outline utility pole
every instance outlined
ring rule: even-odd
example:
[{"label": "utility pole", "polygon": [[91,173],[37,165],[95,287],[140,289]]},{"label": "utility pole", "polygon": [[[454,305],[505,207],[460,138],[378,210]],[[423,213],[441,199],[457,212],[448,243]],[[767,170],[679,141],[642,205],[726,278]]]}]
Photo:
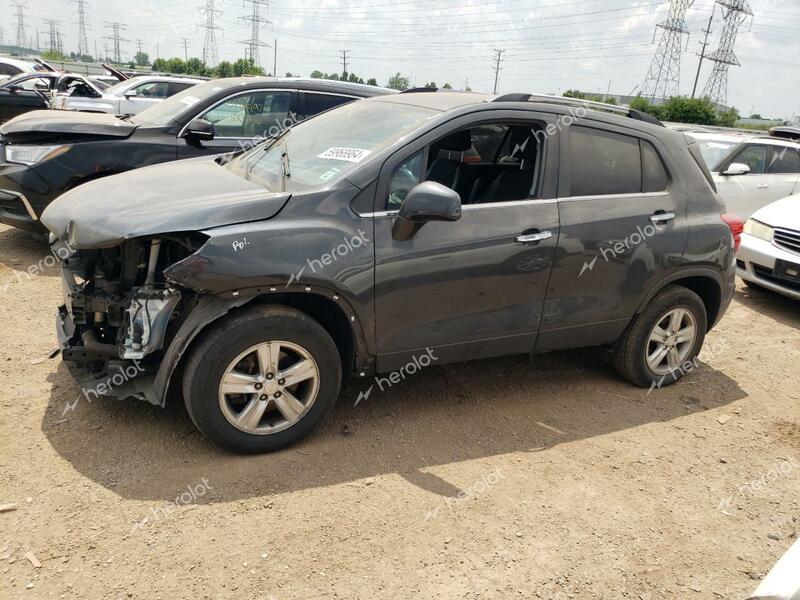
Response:
[{"label": "utility pole", "polygon": [[[250,39],[241,43],[245,44],[247,48],[245,57],[252,61],[255,65],[260,66],[260,47],[270,47],[260,39],[261,29],[268,24],[273,24],[267,18],[269,4],[269,0],[244,0],[252,4],[252,11],[250,15],[239,17],[241,20],[248,21],[251,27],[251,34]],[[265,7],[265,14],[261,15],[261,7]]]},{"label": "utility pole", "polygon": [[188,61],[188,39],[184,37],[183,39],[182,37],[183,42],[185,58],[185,61]]},{"label": "utility pole", "polygon": [[716,4],[714,4],[707,28],[701,31],[706,34],[704,40],[701,44],[701,48],[700,59],[698,65],[696,77],[693,88],[692,94],[691,98],[695,98],[701,72],[702,65],[706,55],[706,50],[709,44],[708,40],[709,36],[712,32],[711,27],[713,21]]},{"label": "utility pole", "polygon": [[127,29],[127,25],[119,22],[106,22],[106,27],[112,29],[112,36],[106,36],[106,39],[112,40],[114,56],[114,61],[119,65],[122,61],[121,49],[120,46],[121,42],[131,41],[121,37],[120,32]]},{"label": "utility pole", "polygon": [[348,64],[347,60],[348,58],[347,53],[348,55],[349,50],[341,50],[340,49],[343,68],[343,79],[346,80],[348,75],[347,64]]},{"label": "utility pole", "polygon": [[500,66],[503,60],[502,55],[505,50],[503,49],[494,49],[495,54],[494,59],[495,64],[494,68],[495,76],[494,85],[494,89],[493,93],[497,94],[498,81],[501,68]]},{"label": "utility pole", "polygon": [[97,43],[97,41],[95,38],[94,43],[94,48],[95,52],[94,53],[94,57],[95,61],[99,61],[100,60]]},{"label": "utility pole", "polygon": [[273,47],[274,53],[273,72],[273,76],[277,77],[277,39],[274,39],[274,49]]},{"label": "utility pole", "polygon": [[54,19],[42,19],[48,26],[49,32],[48,30],[49,39],[48,50],[52,52],[58,51],[58,44],[57,27],[58,21]]},{"label": "utility pole", "polygon": [[89,3],[85,0],[73,0],[77,3],[78,23],[78,53],[79,57],[85,56],[89,54],[89,47],[87,35],[87,8],[89,7]]},{"label": "utility pole", "polygon": [[21,49],[25,46],[26,39],[25,23],[24,25],[25,12],[27,9],[27,3],[18,1],[13,3],[13,4],[17,11],[15,15],[17,19],[16,46]]},{"label": "utility pole", "polygon": [[200,26],[200,28],[206,29],[202,55],[204,64],[211,67],[216,66],[218,59],[218,54],[216,36],[216,31],[222,29],[215,24],[217,18],[221,16],[222,11],[215,9],[214,0],[206,0],[205,7],[200,9],[200,13],[205,16],[205,24]]},{"label": "utility pole", "polygon": [[686,24],[686,13],[696,0],[670,0],[668,18],[657,26],[662,32],[657,49],[642,87],[642,95],[652,101],[657,97],[668,99],[679,94],[680,86],[681,55],[683,50],[683,36],[689,34],[689,30]]}]

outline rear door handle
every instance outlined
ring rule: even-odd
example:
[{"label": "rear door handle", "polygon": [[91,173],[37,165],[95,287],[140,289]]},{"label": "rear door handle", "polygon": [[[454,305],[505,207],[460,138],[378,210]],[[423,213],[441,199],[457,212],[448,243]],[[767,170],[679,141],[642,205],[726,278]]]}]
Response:
[{"label": "rear door handle", "polygon": [[541,232],[526,234],[519,235],[515,238],[515,242],[523,244],[535,244],[548,239],[552,238],[552,232],[548,231],[543,231],[545,232]]},{"label": "rear door handle", "polygon": [[650,219],[651,223],[656,226],[664,224],[674,220],[676,216],[674,212],[658,212],[651,216]]},{"label": "rear door handle", "polygon": [[769,184],[759,184],[755,187],[757,187],[757,189],[767,189],[769,186]]}]

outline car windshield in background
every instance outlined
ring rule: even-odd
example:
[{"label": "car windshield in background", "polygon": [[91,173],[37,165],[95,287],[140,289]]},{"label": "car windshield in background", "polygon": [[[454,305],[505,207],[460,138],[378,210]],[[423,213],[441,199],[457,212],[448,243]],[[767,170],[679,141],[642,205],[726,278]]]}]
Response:
[{"label": "car windshield in background", "polygon": [[733,149],[740,144],[733,142],[711,141],[699,141],[698,143],[706,163],[710,170],[715,170],[722,160],[728,156]]},{"label": "car windshield in background", "polygon": [[264,186],[271,191],[298,191],[328,184],[343,177],[366,159],[390,146],[440,112],[426,108],[380,101],[360,101],[340,107],[297,125],[274,140],[269,140],[230,162],[228,168],[243,177]]},{"label": "car windshield in background", "polygon": [[170,97],[138,113],[129,120],[135,124],[143,126],[162,127],[179,117],[182,113],[188,110],[195,104],[218,92],[222,87],[218,81],[210,81],[189,88]]}]

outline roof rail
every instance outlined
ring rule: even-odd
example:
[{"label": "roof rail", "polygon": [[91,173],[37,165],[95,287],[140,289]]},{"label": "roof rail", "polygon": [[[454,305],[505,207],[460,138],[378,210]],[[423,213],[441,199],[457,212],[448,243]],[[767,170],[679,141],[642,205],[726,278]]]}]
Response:
[{"label": "roof rail", "polygon": [[563,106],[587,109],[606,112],[628,117],[655,125],[664,126],[656,117],[640,111],[616,105],[582,99],[559,96],[540,94],[515,93],[499,96],[493,99],[492,102],[539,102]]},{"label": "roof rail", "polygon": [[400,92],[401,94],[406,93],[416,93],[433,92],[437,92],[439,88],[423,87],[419,87],[415,88],[411,88]]}]

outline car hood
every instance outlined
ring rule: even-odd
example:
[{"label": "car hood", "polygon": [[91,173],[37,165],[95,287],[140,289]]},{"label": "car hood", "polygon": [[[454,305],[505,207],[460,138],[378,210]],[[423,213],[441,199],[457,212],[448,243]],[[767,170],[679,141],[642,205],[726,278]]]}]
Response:
[{"label": "car hood", "polygon": [[174,232],[196,231],[221,226],[267,219],[276,215],[288,201],[290,193],[275,193],[240,177],[217,163],[213,158],[194,159],[152,166],[88,182],[57,198],[42,214],[41,222],[61,240],[65,240],[75,249],[104,248],[116,246],[127,239]]},{"label": "car hood", "polygon": [[0,133],[11,136],[34,133],[75,134],[98,135],[114,137],[128,137],[136,129],[136,125],[118,118],[112,115],[101,113],[88,113],[51,110],[42,110],[29,112],[20,115],[0,126]]},{"label": "car hood", "polygon": [[800,195],[793,195],[786,198],[779,200],[760,209],[753,214],[752,218],[771,226],[792,229],[800,231]]}]

